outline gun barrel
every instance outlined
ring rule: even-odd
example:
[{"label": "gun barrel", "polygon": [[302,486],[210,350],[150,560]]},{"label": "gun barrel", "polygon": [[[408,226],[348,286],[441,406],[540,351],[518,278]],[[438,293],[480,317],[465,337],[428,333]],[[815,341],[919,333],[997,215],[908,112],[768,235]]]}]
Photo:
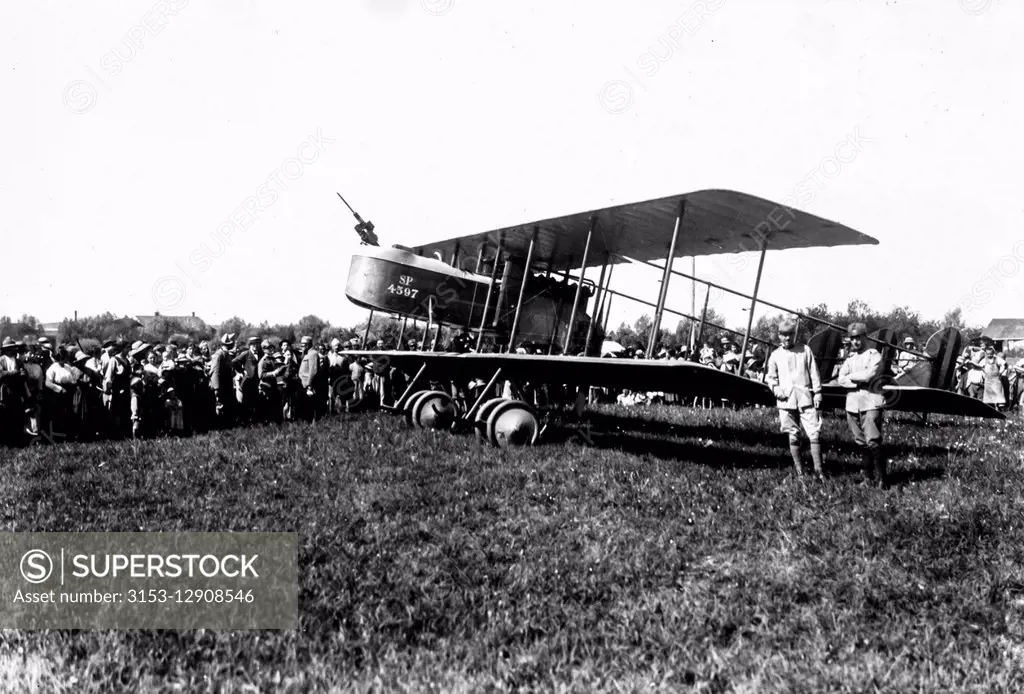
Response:
[{"label": "gun barrel", "polygon": [[357,221],[361,223],[365,223],[359,214],[349,205],[345,199],[340,193],[336,193],[338,196],[350,211],[357,220]]},{"label": "gun barrel", "polygon": [[358,217],[358,215],[353,208],[349,205],[345,199],[341,194],[336,192],[338,196],[350,211],[351,212]]}]

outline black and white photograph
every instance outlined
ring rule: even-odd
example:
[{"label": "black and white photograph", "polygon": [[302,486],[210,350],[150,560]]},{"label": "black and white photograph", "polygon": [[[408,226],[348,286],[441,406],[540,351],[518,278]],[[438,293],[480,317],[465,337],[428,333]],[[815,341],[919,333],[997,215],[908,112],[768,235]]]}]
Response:
[{"label": "black and white photograph", "polygon": [[1024,6],[1008,0],[674,0],[568,2],[435,0],[207,0],[39,1],[0,8],[0,84],[4,98],[0,167],[0,692],[712,692],[1024,692],[1024,211],[1021,201]]}]

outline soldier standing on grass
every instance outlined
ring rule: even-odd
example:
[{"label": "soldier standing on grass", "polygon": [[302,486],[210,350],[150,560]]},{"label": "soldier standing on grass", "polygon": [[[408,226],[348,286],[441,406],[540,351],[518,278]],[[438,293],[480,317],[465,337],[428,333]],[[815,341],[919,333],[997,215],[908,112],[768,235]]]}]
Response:
[{"label": "soldier standing on grass", "polygon": [[260,349],[260,338],[253,336],[247,340],[248,350],[232,358],[232,367],[240,371],[241,376],[240,388],[242,395],[240,402],[240,420],[247,424],[255,423],[258,418],[258,409],[257,402],[259,394],[259,380],[258,375],[260,359],[262,355]]},{"label": "soldier standing on grass", "polygon": [[281,390],[278,385],[278,381],[283,375],[286,368],[283,364],[279,364],[274,355],[272,343],[265,339],[261,345],[263,355],[258,364],[260,416],[260,421],[268,423],[280,423],[283,419],[282,403],[283,403]]},{"label": "soldier standing on grass", "polygon": [[855,442],[861,450],[865,481],[877,483],[882,488],[887,487],[886,463],[881,445],[882,435],[884,398],[881,393],[872,390],[882,372],[882,356],[876,349],[867,347],[867,331],[865,323],[852,323],[847,330],[851,341],[851,353],[840,369],[838,380],[840,385],[850,389],[846,399],[847,421]]},{"label": "soldier standing on grass", "polygon": [[817,366],[812,350],[805,344],[796,345],[796,323],[792,320],[784,317],[778,325],[779,347],[769,356],[766,381],[776,398],[782,432],[788,434],[790,450],[797,475],[802,477],[801,448],[801,427],[807,435],[815,472],[820,480],[825,478],[820,443],[822,391]]},{"label": "soldier standing on grass", "polygon": [[326,360],[313,345],[313,340],[311,336],[302,336],[301,341],[303,356],[299,365],[299,379],[304,390],[305,396],[304,419],[317,421],[327,413],[327,390],[329,374]]},{"label": "soldier standing on grass", "polygon": [[230,352],[234,347],[236,336],[232,333],[224,335],[221,339],[221,345],[213,355],[209,364],[209,386],[214,396],[216,416],[220,428],[230,427],[233,423],[237,402],[233,381],[233,374],[232,357]]}]

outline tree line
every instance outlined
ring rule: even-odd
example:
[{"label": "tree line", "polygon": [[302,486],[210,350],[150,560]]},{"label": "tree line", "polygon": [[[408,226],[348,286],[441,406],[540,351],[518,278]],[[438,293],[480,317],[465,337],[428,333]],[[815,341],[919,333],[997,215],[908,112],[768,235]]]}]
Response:
[{"label": "tree line", "polygon": [[[335,338],[345,341],[366,336],[366,320],[352,327],[339,327],[312,314],[288,324],[251,323],[236,315],[213,327],[199,319],[183,320],[168,316],[156,316],[145,325],[128,316],[120,317],[108,312],[100,315],[61,321],[58,331],[58,341],[68,343],[122,338],[129,341],[142,340],[150,343],[217,341],[221,334],[236,333],[241,343],[252,336],[297,342],[305,334],[325,343]],[[870,331],[884,327],[892,328],[900,339],[908,335],[923,345],[931,334],[946,327],[957,327],[968,340],[981,335],[981,327],[967,327],[959,307],[947,312],[941,321],[927,320],[909,307],[895,307],[886,313],[875,310],[862,301],[853,299],[844,309],[832,310],[824,303],[801,310],[806,315],[842,326],[855,322],[865,322]],[[388,348],[395,348],[401,333],[403,341],[423,338],[423,329],[411,321],[406,321],[404,329],[402,319],[375,314],[368,336],[368,344],[382,338]],[[643,314],[631,325],[624,322],[606,336],[628,347],[645,347],[653,327],[651,315]],[[23,314],[17,322],[6,316],[0,316],[0,339],[8,335],[17,340],[27,335],[42,335],[42,325],[34,316]],[[700,325],[683,318],[672,328],[661,328],[659,344],[666,349],[690,344],[692,330],[696,335]],[[733,334],[714,326],[728,327],[726,319],[713,308],[708,308],[702,338],[717,344],[724,335],[739,341],[746,326],[733,326]],[[770,342],[774,341],[774,326],[783,314],[767,312],[759,316],[751,330],[753,337]],[[805,318],[800,324],[805,339],[822,328]]]},{"label": "tree line", "polygon": [[[236,333],[240,343],[244,343],[249,337],[274,338],[295,343],[306,334],[319,341],[328,342],[336,337],[344,342],[356,337],[362,339],[366,334],[367,320],[351,327],[339,327],[312,314],[290,324],[251,323],[238,316],[231,317],[217,325],[209,325],[199,318],[183,319],[170,316],[155,316],[145,324],[129,316],[120,317],[108,312],[101,315],[62,320],[57,331],[57,341],[61,343],[88,342],[92,343],[121,338],[130,342],[137,340],[153,343],[207,341],[216,344],[221,334]],[[422,338],[423,330],[409,321],[402,333],[402,320],[376,314],[367,338],[370,343],[382,338],[389,347],[396,345],[400,332],[403,340]],[[33,316],[24,314],[16,322],[8,316],[0,316],[0,339],[9,336],[17,340],[29,335],[42,336],[44,326]]]},{"label": "tree line", "polygon": [[[945,314],[941,320],[926,319],[918,312],[906,306],[893,308],[887,312],[876,311],[860,300],[852,300],[844,309],[832,310],[824,303],[799,310],[810,318],[821,320],[844,327],[855,322],[864,322],[870,332],[884,327],[893,328],[899,340],[910,335],[922,347],[932,334],[947,327],[958,328],[966,341],[980,336],[983,328],[966,325],[960,307],[955,308]],[[613,340],[628,348],[646,348],[653,326],[651,315],[643,314],[631,325],[624,322],[616,329],[609,332],[606,339]],[[700,342],[707,340],[717,346],[723,336],[741,342],[747,325],[729,326],[725,318],[713,308],[708,308]],[[662,327],[657,344],[668,349],[690,345],[691,331],[696,335],[701,332],[700,322],[682,318],[673,329]],[[789,315],[782,312],[765,312],[758,317],[751,329],[752,337],[771,343],[775,342],[775,327],[782,315]],[[800,322],[802,336],[805,340],[826,327],[804,317]],[[731,328],[731,332],[714,326]]]}]

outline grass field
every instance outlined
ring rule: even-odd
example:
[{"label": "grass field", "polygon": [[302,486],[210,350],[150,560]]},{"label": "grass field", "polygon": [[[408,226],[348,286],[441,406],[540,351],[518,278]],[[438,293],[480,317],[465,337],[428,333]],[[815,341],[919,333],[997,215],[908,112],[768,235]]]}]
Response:
[{"label": "grass field", "polygon": [[834,477],[824,483],[794,478],[773,410],[703,411],[665,407],[627,410],[605,408],[593,416],[605,432],[591,448],[569,441],[505,452],[482,446],[470,437],[410,429],[386,415],[349,415],[315,425],[244,429],[189,439],[1,450],[4,472],[0,503],[5,531],[295,531],[300,533],[300,628],[297,632],[5,631],[0,636],[0,687],[5,691],[490,691],[1023,691],[1024,682],[1024,504],[1022,500],[1022,436],[1017,419],[997,423],[944,420],[925,426],[895,415],[887,424],[896,487],[887,491],[859,486],[844,421],[830,416],[824,436]]}]

